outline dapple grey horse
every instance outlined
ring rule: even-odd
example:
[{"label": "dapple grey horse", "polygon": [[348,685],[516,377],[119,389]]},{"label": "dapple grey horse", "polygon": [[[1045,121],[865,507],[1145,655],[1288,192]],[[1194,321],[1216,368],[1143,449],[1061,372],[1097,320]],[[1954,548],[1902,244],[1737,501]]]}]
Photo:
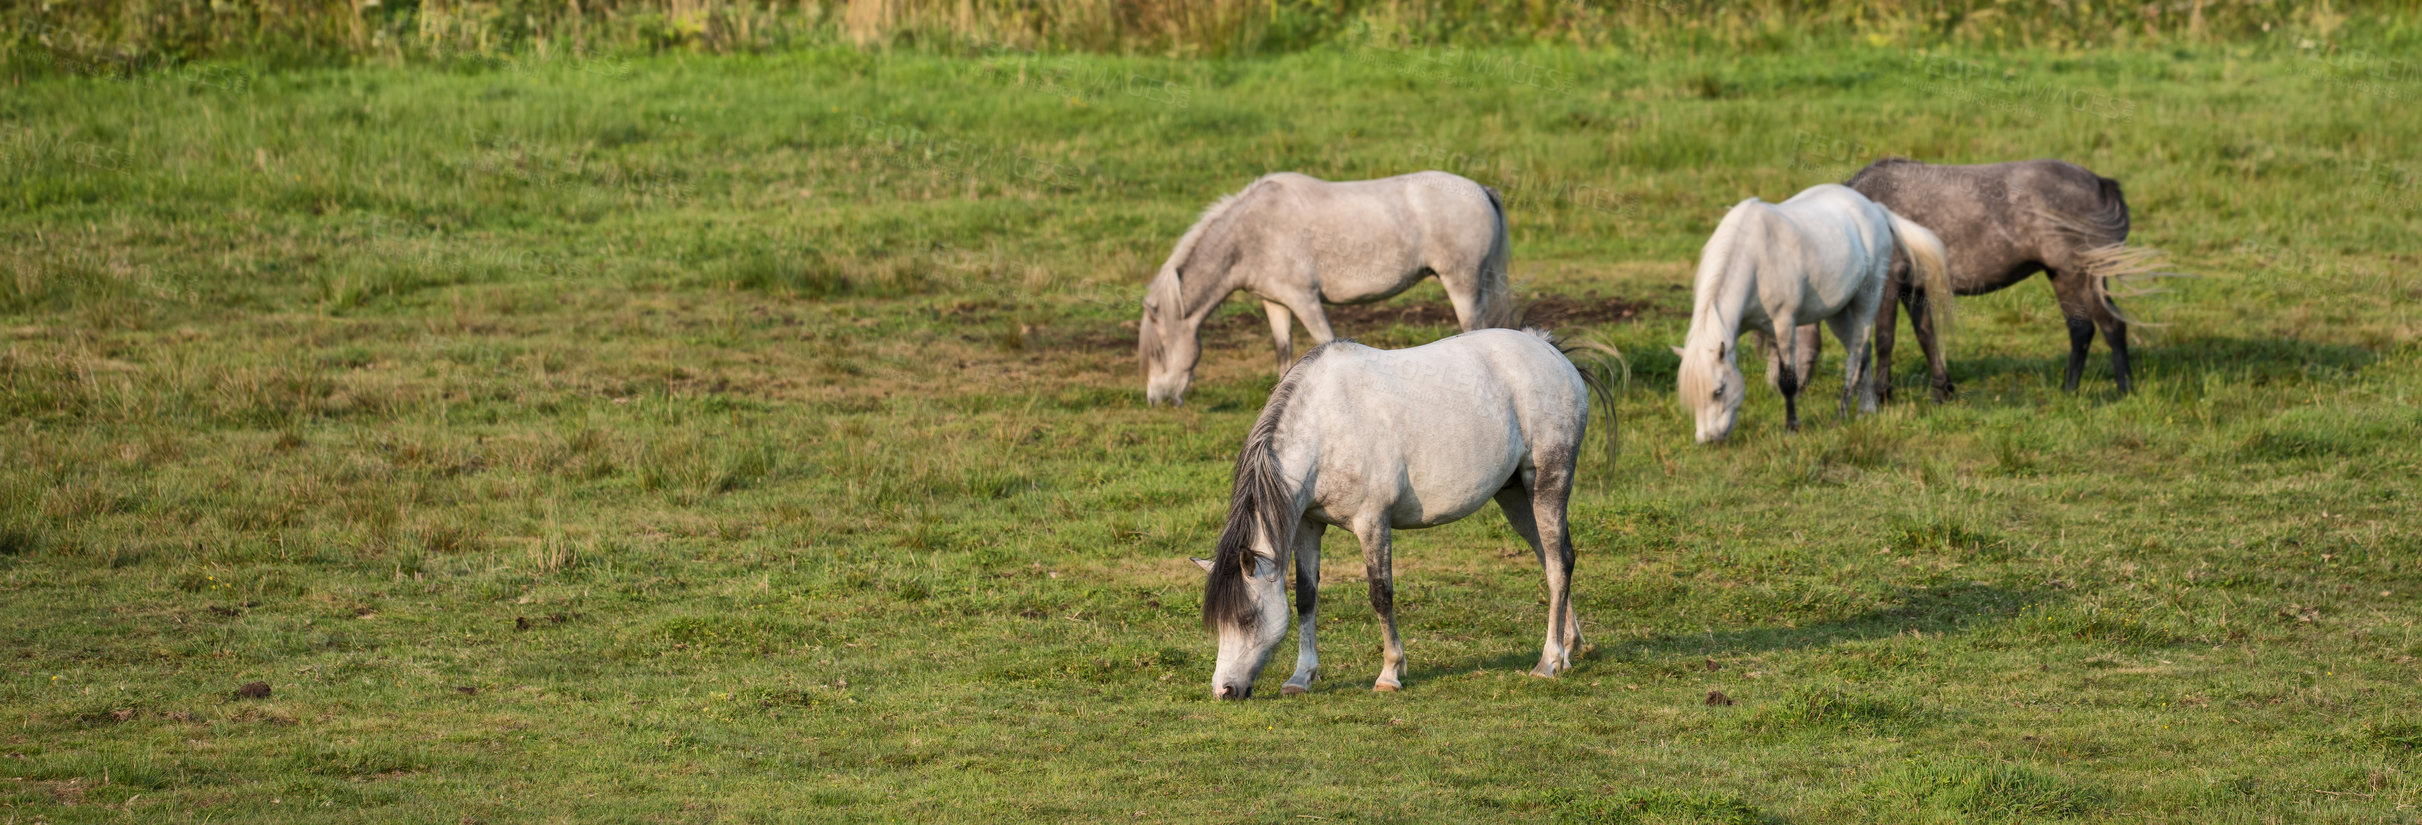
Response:
[{"label": "dapple grey horse", "polygon": [[[1934,232],[1947,245],[1951,287],[1960,295],[1990,293],[2011,286],[2039,272],[2047,273],[2068,328],[2071,347],[2063,389],[2076,391],[2097,328],[2109,346],[2116,387],[2123,395],[2132,389],[2126,318],[2109,296],[2112,279],[2151,272],[2158,267],[2158,252],[2125,245],[2131,216],[2118,182],[2066,161],[2043,159],[1985,165],[1933,165],[1900,158],[1885,158],[1856,173],[1846,185]],[[1891,391],[1891,361],[1900,306],[1910,306],[1913,332],[1927,360],[1933,398],[1945,400],[1954,392],[1922,292],[1909,290],[1907,256],[1894,255],[1886,292],[1874,329],[1875,379],[1877,393],[1888,401]],[[1799,330],[1804,372],[1816,360],[1817,331],[1812,324]]]},{"label": "dapple grey horse", "polygon": [[1294,173],[1271,174],[1213,204],[1181,239],[1146,291],[1137,341],[1150,403],[1181,404],[1199,356],[1199,326],[1229,294],[1241,289],[1263,299],[1281,367],[1292,361],[1292,319],[1299,318],[1317,345],[1334,339],[1322,303],[1353,304],[1383,300],[1434,274],[1445,288],[1463,330],[1514,325],[1519,314],[1507,277],[1510,248],[1502,202],[1494,190],[1453,174],[1431,171],[1369,181],[1329,182]]},{"label": "dapple grey horse", "polygon": [[1434,526],[1462,519],[1493,500],[1541,561],[1549,593],[1546,639],[1534,675],[1551,678],[1567,671],[1582,641],[1569,594],[1575,557],[1565,516],[1594,392],[1609,417],[1609,451],[1613,450],[1612,400],[1602,375],[1580,371],[1546,334],[1533,330],[1481,330],[1406,350],[1384,351],[1341,340],[1315,348],[1291,368],[1274,390],[1239,453],[1227,520],[1211,559],[1194,559],[1207,572],[1203,619],[1219,640],[1211,687],[1216,698],[1244,699],[1287,631],[1288,593],[1281,576],[1292,552],[1300,656],[1282,693],[1306,693],[1319,672],[1316,642],[1320,543],[1328,525],[1349,529],[1361,543],[1372,605],[1383,621],[1383,664],[1373,689],[1392,692],[1401,688],[1406,655],[1395,622],[1392,531]]}]

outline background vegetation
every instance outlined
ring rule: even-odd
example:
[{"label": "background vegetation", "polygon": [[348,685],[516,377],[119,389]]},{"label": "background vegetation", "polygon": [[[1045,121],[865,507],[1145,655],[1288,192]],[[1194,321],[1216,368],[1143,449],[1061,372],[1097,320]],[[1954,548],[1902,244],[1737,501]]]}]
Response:
[{"label": "background vegetation", "polygon": [[[2418,393],[2416,97],[2408,15],[2298,10],[2264,34],[2240,4],[2210,3],[2199,39],[2158,8],[2157,39],[2060,39],[2057,13],[2014,42],[1792,23],[1771,39],[1723,33],[1724,16],[1577,49],[1547,36],[1476,48],[1338,36],[1255,58],[1178,59],[1179,40],[1076,53],[851,44],[838,21],[764,54],[564,50],[545,38],[469,58],[318,49],[308,33],[261,35],[299,58],[196,34],[195,56],[107,69],[18,46],[0,127],[0,731],[0,807],[15,821],[779,821],[831,819],[1741,822],[2414,822],[2417,782]],[[1453,170],[1501,188],[1514,218],[1517,281],[1545,323],[1603,334],[1632,356],[1622,459],[1584,468],[1577,605],[1593,647],[1568,679],[1529,679],[1543,618],[1536,567],[1493,513],[1401,538],[1398,591],[1413,661],[1404,694],[1372,695],[1376,638],[1350,548],[1333,537],[1321,689],[1301,699],[1211,703],[1192,565],[1219,523],[1232,453],[1275,376],[1244,301],[1218,316],[1193,404],[1146,410],[1131,348],[1139,286],[1203,204],[1274,168],[1345,178]],[[1728,204],[1834,180],[1886,153],[1952,163],[2063,156],[2125,181],[2140,242],[2194,275],[2137,298],[2139,392],[2115,399],[2099,351],[2082,394],[2058,392],[2065,335],[2040,283],[1969,301],[1951,349],[1960,398],[1781,433],[1779,400],[1755,391],[1733,445],[1695,449],[1670,387],[1692,257]],[[1367,343],[1410,346],[1452,331],[1435,285],[1337,321]],[[163,3],[112,16],[15,5],[123,44],[160,43],[137,18],[191,12]],[[375,44],[393,9],[275,21],[364,20]]]},{"label": "background vegetation", "polygon": [[666,53],[758,53],[837,43],[954,52],[1036,51],[1231,56],[1294,51],[1338,41],[1392,45],[1550,44],[1657,51],[1715,48],[1768,50],[1807,40],[1861,38],[1876,44],[2065,48],[2210,43],[2255,38],[2292,30],[2331,40],[2353,28],[2403,41],[2413,38],[2413,0],[2157,0],[2142,3],[2081,0],[1627,0],[1208,0],[1184,3],[1129,0],[586,0],[98,0],[91,2],[26,1],[0,9],[0,65],[19,72],[125,73],[215,57],[241,57],[276,65],[330,65],[365,61],[477,61],[551,55],[634,55]]}]

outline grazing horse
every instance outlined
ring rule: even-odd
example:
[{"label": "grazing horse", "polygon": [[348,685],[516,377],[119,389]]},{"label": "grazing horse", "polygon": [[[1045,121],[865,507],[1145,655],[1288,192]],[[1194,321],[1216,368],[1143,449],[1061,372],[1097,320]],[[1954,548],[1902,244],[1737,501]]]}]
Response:
[{"label": "grazing horse", "polygon": [[1181,404],[1199,356],[1199,326],[1234,291],[1245,290],[1263,299],[1281,368],[1293,360],[1291,318],[1299,318],[1317,345],[1334,339],[1321,305],[1365,303],[1387,299],[1434,273],[1445,288],[1463,331],[1514,325],[1519,315],[1507,277],[1510,248],[1502,202],[1496,191],[1454,174],[1432,171],[1368,181],[1329,182],[1294,173],[1270,174],[1213,204],[1184,235],[1148,287],[1139,324],[1139,355],[1147,381],[1147,403]]},{"label": "grazing horse", "polygon": [[[2045,159],[1985,165],[1932,165],[1901,158],[1885,158],[1856,173],[1846,185],[1932,231],[1947,244],[1951,287],[1962,296],[1998,291],[2040,272],[2047,273],[2068,329],[2071,347],[2063,390],[2075,392],[2097,327],[2109,346],[2117,390],[2124,395],[2131,389],[2126,317],[2110,298],[2109,282],[2114,279],[2155,270],[2159,253],[2125,245],[2131,218],[2119,183],[2067,162]],[[1908,260],[1895,254],[1887,287],[1888,300],[1881,306],[1874,333],[1876,391],[1888,401],[1891,391],[1890,367],[1900,304],[1910,305],[1913,331],[1928,362],[1933,397],[1940,402],[1954,391],[1925,309],[1926,296],[1906,289]],[[1808,361],[1814,362],[1816,330],[1812,325],[1799,331]]]},{"label": "grazing horse", "polygon": [[1303,694],[1317,676],[1317,588],[1321,539],[1330,524],[1352,531],[1363,549],[1371,602],[1383,624],[1384,662],[1373,689],[1392,692],[1401,688],[1405,657],[1395,622],[1391,531],[1435,526],[1467,517],[1493,499],[1541,561],[1549,593],[1546,640],[1533,676],[1554,677],[1569,669],[1581,641],[1568,590],[1575,560],[1565,515],[1594,392],[1609,416],[1609,451],[1613,451],[1612,399],[1602,378],[1579,370],[1545,332],[1483,329],[1411,349],[1385,351],[1341,340],[1315,348],[1293,366],[1273,391],[1237,458],[1230,510],[1212,559],[1194,559],[1207,572],[1203,620],[1219,641],[1211,688],[1219,699],[1248,699],[1257,676],[1287,632],[1288,592],[1281,575],[1291,549],[1300,640],[1297,666],[1281,692]]},{"label": "grazing horse", "polygon": [[1841,412],[1847,416],[1855,395],[1861,412],[1871,412],[1876,404],[1871,384],[1861,380],[1869,327],[1884,296],[1888,264],[1896,250],[1912,260],[1939,322],[1948,320],[1952,302],[1945,272],[1945,247],[1933,233],[1842,185],[1822,184],[1805,190],[1779,205],[1748,198],[1729,211],[1704,247],[1695,280],[1694,313],[1683,345],[1673,349],[1679,359],[1678,390],[1685,408],[1694,411],[1698,443],[1718,442],[1731,433],[1744,392],[1734,345],[1742,331],[1759,332],[1770,355],[1770,374],[1787,401],[1787,427],[1798,429],[1796,399],[1800,389],[1795,328],[1824,320],[1849,352]]}]

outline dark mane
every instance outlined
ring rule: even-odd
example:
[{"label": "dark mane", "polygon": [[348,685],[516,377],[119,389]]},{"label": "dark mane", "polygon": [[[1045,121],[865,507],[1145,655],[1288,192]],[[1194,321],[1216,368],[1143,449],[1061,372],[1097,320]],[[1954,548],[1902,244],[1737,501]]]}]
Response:
[{"label": "dark mane", "polygon": [[1254,553],[1256,537],[1281,554],[1289,547],[1299,514],[1293,512],[1294,497],[1279,466],[1274,444],[1279,425],[1308,367],[1328,349],[1345,340],[1341,339],[1312,349],[1299,359],[1275,388],[1245,442],[1236,462],[1229,514],[1215,549],[1204,592],[1204,623],[1214,630],[1223,626],[1250,628],[1258,620],[1245,591],[1246,570],[1259,558],[1278,559]]}]

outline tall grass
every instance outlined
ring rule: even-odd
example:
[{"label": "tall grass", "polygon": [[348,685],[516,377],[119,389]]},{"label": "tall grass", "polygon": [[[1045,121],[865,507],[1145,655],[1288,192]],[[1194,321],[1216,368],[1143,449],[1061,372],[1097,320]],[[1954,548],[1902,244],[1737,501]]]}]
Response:
[{"label": "tall grass", "polygon": [[1041,50],[1220,56],[1296,50],[1338,40],[1400,44],[1562,43],[1641,48],[1669,45],[1756,49],[1811,36],[2063,48],[2198,42],[2256,36],[2285,28],[2328,38],[2345,29],[2398,38],[2414,34],[2400,13],[2422,7],[2416,0],[2170,0],[2146,3],[2012,2],[2005,0],[1522,0],[1510,4],[1468,0],[872,0],[592,0],[586,3],[528,0],[104,0],[88,3],[17,3],[0,13],[0,66],[13,75],[134,73],[210,58],[244,58],[286,66],[371,60],[448,62],[526,56],[553,57],[682,52],[756,52],[845,41],[864,47],[966,52]]}]

